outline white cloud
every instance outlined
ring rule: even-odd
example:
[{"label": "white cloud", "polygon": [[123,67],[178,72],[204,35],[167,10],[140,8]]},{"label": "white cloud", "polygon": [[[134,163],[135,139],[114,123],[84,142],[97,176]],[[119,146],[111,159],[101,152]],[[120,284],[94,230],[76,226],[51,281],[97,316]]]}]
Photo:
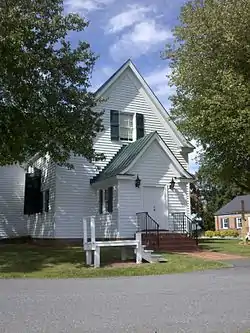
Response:
[{"label": "white cloud", "polygon": [[65,7],[68,12],[78,12],[76,13],[88,12],[103,9],[108,5],[114,2],[116,0],[65,0],[64,3]]},{"label": "white cloud", "polygon": [[156,46],[160,43],[164,42],[173,37],[170,30],[165,29],[157,24],[153,19],[147,19],[149,20],[135,24],[131,31],[122,35],[117,42],[110,47],[110,53],[114,60],[120,61],[121,59],[131,57],[135,58],[147,53]]},{"label": "white cloud", "polygon": [[95,69],[92,75],[90,91],[94,92],[95,91],[112,75],[115,71],[111,66],[105,65],[107,66],[102,66],[99,68]]},{"label": "white cloud", "polygon": [[106,77],[110,77],[115,71],[111,66],[103,66],[101,70]]},{"label": "white cloud", "polygon": [[[166,67],[158,69],[152,72],[146,76],[145,77],[146,82],[148,83],[158,97],[162,97],[167,101],[169,96],[174,94],[175,92],[175,87],[169,85],[169,80],[167,76],[171,74],[171,70],[168,65]],[[170,103],[169,100],[167,103],[169,108]]]},{"label": "white cloud", "polygon": [[168,81],[167,74],[168,76],[171,72],[171,70],[169,66],[166,66],[166,67],[158,69],[152,72],[145,77],[146,80],[148,84],[154,86],[162,84],[166,84]]},{"label": "white cloud", "polygon": [[116,33],[121,31],[137,23],[142,21],[146,18],[146,14],[152,12],[154,12],[154,7],[150,6],[141,6],[137,4],[133,4],[135,5],[128,5],[128,9],[127,10],[116,15],[111,18],[110,19],[106,28],[106,32],[109,33]]}]

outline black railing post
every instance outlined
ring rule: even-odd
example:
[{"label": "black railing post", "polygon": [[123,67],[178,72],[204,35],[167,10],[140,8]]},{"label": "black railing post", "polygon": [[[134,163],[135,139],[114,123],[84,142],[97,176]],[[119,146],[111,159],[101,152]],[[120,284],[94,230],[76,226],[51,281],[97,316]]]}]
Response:
[{"label": "black railing post", "polygon": [[159,224],[157,227],[157,248],[159,251],[159,244],[160,246],[159,241]]}]

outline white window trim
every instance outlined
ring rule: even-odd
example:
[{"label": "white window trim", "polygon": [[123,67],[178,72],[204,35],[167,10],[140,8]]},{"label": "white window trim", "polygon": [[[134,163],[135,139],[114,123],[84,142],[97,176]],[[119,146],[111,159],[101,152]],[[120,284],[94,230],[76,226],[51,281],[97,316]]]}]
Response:
[{"label": "white window trim", "polygon": [[[120,141],[125,142],[134,142],[136,139],[136,120],[135,113],[133,112],[119,111],[119,137]],[[121,134],[120,136],[121,130],[121,115],[127,115],[132,116],[133,119],[132,120],[133,124],[131,125],[133,126],[132,129],[132,140],[121,139]]]},{"label": "white window trim", "polygon": [[[221,229],[229,229],[229,219],[227,216],[226,218],[222,218],[222,224],[223,228]],[[225,227],[225,220],[228,220],[228,227]]]},{"label": "white window trim", "polygon": [[[238,229],[242,229],[242,218],[240,217],[236,217],[236,228]],[[239,223],[241,223],[241,226],[239,226]]]}]

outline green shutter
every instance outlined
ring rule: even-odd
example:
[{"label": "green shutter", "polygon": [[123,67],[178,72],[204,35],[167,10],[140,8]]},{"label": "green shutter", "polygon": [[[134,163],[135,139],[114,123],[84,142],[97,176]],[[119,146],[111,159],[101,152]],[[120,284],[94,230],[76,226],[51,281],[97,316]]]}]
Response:
[{"label": "green shutter", "polygon": [[119,139],[119,112],[115,110],[111,110],[110,113],[110,124],[111,140],[118,141]]},{"label": "green shutter", "polygon": [[113,187],[109,187],[108,190],[108,212],[111,213],[113,212]]},{"label": "green shutter", "polygon": [[45,205],[45,209],[44,207],[45,212],[48,212],[49,210],[49,189],[45,191],[45,199],[44,197]]},{"label": "green shutter", "polygon": [[103,190],[99,190],[99,214],[103,214]]},{"label": "green shutter", "polygon": [[37,170],[33,173],[26,173],[25,177],[25,181],[24,210],[24,214],[29,215],[39,213],[43,211],[43,195],[41,191],[41,170]]},{"label": "green shutter", "polygon": [[139,139],[143,137],[144,137],[144,115],[139,113],[137,113],[136,116],[136,135],[137,139]]},{"label": "green shutter", "polygon": [[32,178],[30,173],[26,173],[25,176],[25,185],[24,202],[24,214],[26,215],[30,215],[32,210],[32,201],[31,203],[32,195],[33,186],[32,183]]}]

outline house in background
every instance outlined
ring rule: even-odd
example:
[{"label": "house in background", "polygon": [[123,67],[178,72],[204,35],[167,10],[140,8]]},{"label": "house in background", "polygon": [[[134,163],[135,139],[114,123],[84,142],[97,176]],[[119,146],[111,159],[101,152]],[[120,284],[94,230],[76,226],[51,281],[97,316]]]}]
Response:
[{"label": "house in background", "polygon": [[250,195],[241,195],[243,196],[238,196],[236,197],[220,209],[215,213],[215,230],[225,230],[229,229],[238,230],[242,229],[242,216],[241,218],[242,211],[241,202],[244,201],[244,203],[245,217],[247,221],[248,231],[250,231]]},{"label": "house in background", "polygon": [[[179,131],[161,104],[131,61],[127,60],[96,92],[97,96],[106,98],[104,102],[96,107],[98,111],[104,110],[103,119],[104,131],[98,134],[93,145],[96,152],[105,154],[106,160],[91,163],[81,156],[72,156],[69,162],[75,166],[72,170],[57,165],[51,160],[49,155],[43,156],[36,155],[28,161],[25,177],[25,184],[24,215],[20,214],[19,208],[9,223],[15,223],[15,227],[20,235],[28,235],[34,238],[65,239],[82,239],[83,235],[82,222],[83,218],[94,217],[97,238],[133,238],[139,223],[157,223],[162,230],[176,231],[185,233],[189,230],[190,206],[190,190],[189,183],[194,179],[188,171],[188,155],[194,148]],[[0,238],[6,237],[5,226],[0,221]],[[24,175],[20,175],[20,179],[24,179]],[[23,200],[22,194],[19,202]]]}]

